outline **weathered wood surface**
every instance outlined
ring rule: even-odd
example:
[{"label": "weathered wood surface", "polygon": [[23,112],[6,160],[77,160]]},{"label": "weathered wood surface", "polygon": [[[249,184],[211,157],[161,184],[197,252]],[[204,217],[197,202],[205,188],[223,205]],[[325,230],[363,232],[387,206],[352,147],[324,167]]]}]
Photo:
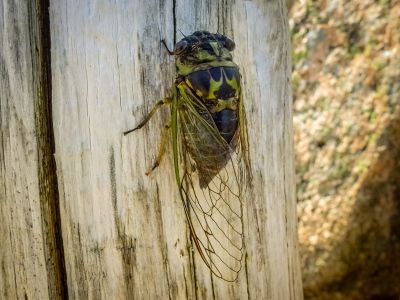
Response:
[{"label": "weathered wood surface", "polygon": [[[2,50],[1,72],[8,75],[8,81],[2,81],[1,117],[2,135],[1,178],[4,183],[0,189],[2,218],[0,236],[6,241],[1,247],[1,295],[5,298],[53,299],[62,294],[62,287],[51,282],[55,277],[63,279],[71,299],[302,299],[301,278],[297,250],[297,232],[295,212],[289,34],[285,1],[154,1],[54,1],[50,2],[52,105],[57,173],[56,189],[59,193],[59,205],[64,254],[47,241],[58,231],[48,229],[60,222],[47,210],[46,199],[40,191],[42,178],[50,178],[52,173],[41,175],[38,165],[44,150],[52,146],[40,141],[41,126],[37,114],[44,109],[35,107],[35,71],[43,68],[30,66],[29,58],[35,50],[25,37],[32,26],[25,17],[31,13],[8,7],[10,1],[0,7],[14,12],[9,18],[14,30],[2,31]],[[149,177],[144,174],[157,155],[161,129],[169,120],[169,109],[164,108],[141,130],[125,137],[121,133],[137,125],[157,101],[170,94],[174,75],[174,59],[168,55],[159,41],[165,38],[169,46],[181,38],[178,29],[187,34],[200,29],[223,33],[235,40],[237,45],[234,55],[244,77],[244,96],[248,117],[254,188],[248,189],[245,204],[245,264],[236,283],[230,284],[212,277],[194,250],[187,247],[188,233],[184,214],[173,173],[172,152],[169,146],[160,166]],[[65,279],[61,259],[55,258],[59,266],[52,269],[48,259],[54,259],[49,249],[53,249],[65,259]],[[14,37],[21,33],[21,54],[15,50]],[[194,252],[195,260],[189,260],[189,251]]]},{"label": "weathered wood surface", "polygon": [[55,171],[54,144],[51,115],[50,48],[48,11],[48,1],[9,1],[0,2],[0,21],[2,29],[0,33],[0,120],[1,127],[0,142],[0,261],[0,299],[64,299],[66,295],[65,273],[60,228],[57,180]]}]

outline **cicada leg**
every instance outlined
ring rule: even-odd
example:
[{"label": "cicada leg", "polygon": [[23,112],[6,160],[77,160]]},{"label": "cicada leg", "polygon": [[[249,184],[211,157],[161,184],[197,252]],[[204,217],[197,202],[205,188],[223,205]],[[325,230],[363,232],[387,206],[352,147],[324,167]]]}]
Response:
[{"label": "cicada leg", "polygon": [[160,41],[162,42],[160,43],[163,43],[169,55],[174,55],[174,52],[169,50],[168,45],[167,47],[166,43],[164,39]]},{"label": "cicada leg", "polygon": [[147,117],[135,128],[134,129],[123,132],[124,135],[126,135],[143,127],[151,118],[158,109],[159,108],[163,105],[168,105],[172,103],[173,99],[171,98],[165,98],[157,103],[153,108]]},{"label": "cicada leg", "polygon": [[170,128],[170,126],[168,123],[164,128],[162,134],[159,152],[158,156],[152,168],[148,170],[145,174],[148,175],[157,167],[158,167],[160,163],[165,150],[165,146],[168,138],[168,132]]},{"label": "cicada leg", "polygon": [[[148,122],[158,109],[159,108],[164,105],[168,105],[172,103],[173,102],[173,98],[165,98],[157,103],[143,121],[135,128],[131,130],[129,130],[123,133],[125,135],[141,128]],[[154,164],[152,168],[144,174],[149,175],[160,163],[165,150],[165,146],[168,136],[168,131],[170,127],[170,124],[167,124],[163,130],[161,140],[159,153],[155,163]]]}]

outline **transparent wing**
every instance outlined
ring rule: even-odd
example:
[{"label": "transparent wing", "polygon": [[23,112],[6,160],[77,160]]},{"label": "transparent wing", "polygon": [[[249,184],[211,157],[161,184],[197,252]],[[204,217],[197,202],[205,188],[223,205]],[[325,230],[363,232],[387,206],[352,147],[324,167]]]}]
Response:
[{"label": "transparent wing", "polygon": [[[181,195],[192,238],[201,257],[214,275],[227,281],[235,281],[242,266],[242,262],[244,246],[243,223],[243,191],[251,179],[248,155],[248,147],[245,117],[239,121],[239,125],[235,136],[229,146],[221,136],[211,116],[201,100],[194,95],[189,87],[183,82],[176,86],[179,90],[178,96],[177,117],[181,147],[179,155],[184,169],[180,185],[181,189]],[[243,107],[239,111],[240,119],[242,116],[240,111]]]}]

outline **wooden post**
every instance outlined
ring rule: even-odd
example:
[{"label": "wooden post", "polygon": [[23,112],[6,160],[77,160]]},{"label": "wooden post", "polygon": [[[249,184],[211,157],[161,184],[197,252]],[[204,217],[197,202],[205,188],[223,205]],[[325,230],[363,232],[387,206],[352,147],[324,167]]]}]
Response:
[{"label": "wooden post", "polygon": [[[22,77],[27,86],[32,85],[32,70],[12,67],[18,61],[12,51],[4,59],[0,72],[9,78],[9,85],[3,84],[1,104],[2,128],[1,178],[6,182],[0,189],[0,197],[9,200],[1,203],[1,237],[7,240],[0,257],[7,270],[0,274],[1,294],[3,299],[15,299],[16,294],[34,299],[52,299],[57,297],[48,291],[51,284],[44,268],[47,243],[41,240],[47,227],[60,226],[63,244],[55,251],[60,255],[58,271],[71,299],[303,299],[298,251],[294,186],[290,47],[286,1],[154,1],[54,1],[50,3],[51,63],[52,85],[52,119],[55,144],[56,188],[59,201],[54,202],[61,218],[44,225],[43,200],[39,195],[40,177],[37,166],[39,130],[35,127],[34,92],[19,95],[15,86]],[[179,30],[188,35],[199,29],[223,33],[237,42],[233,58],[240,66],[244,81],[244,99],[248,118],[250,147],[253,172],[253,189],[247,189],[245,200],[245,262],[237,282],[230,284],[212,277],[200,259],[190,260],[189,250],[196,257],[196,250],[188,246],[189,237],[184,213],[175,180],[170,141],[161,165],[147,177],[144,173],[152,164],[158,152],[161,130],[169,119],[169,109],[164,108],[141,130],[124,137],[122,133],[138,124],[158,100],[171,95],[174,76],[174,59],[168,56],[160,40],[165,39],[170,48],[182,37]],[[21,268],[19,254],[15,248],[24,249],[27,261],[24,288],[14,280],[16,267]],[[19,17],[13,19],[28,35],[29,25],[18,10],[11,10]],[[27,211],[40,219],[29,228],[25,215]],[[2,49],[8,49],[14,45],[2,36]],[[21,48],[22,54],[29,56],[36,48]],[[8,236],[17,232],[21,237],[17,240]],[[20,184],[16,177],[33,183]],[[32,243],[38,248],[34,251],[29,248]],[[20,149],[17,156],[12,149]]]},{"label": "wooden post", "polygon": [[0,299],[66,299],[67,295],[66,275],[61,234],[58,191],[54,153],[54,141],[51,114],[51,79],[48,1],[10,1],[0,3],[0,11],[2,28],[0,35],[0,120],[1,127],[0,144],[0,255]]}]

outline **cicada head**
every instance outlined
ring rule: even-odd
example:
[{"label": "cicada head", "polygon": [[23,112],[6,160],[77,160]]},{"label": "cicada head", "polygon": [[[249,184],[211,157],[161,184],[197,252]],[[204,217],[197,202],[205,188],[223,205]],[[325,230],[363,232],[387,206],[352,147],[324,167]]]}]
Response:
[{"label": "cicada head", "polygon": [[223,35],[219,34],[212,34],[207,31],[196,31],[191,35],[184,38],[175,45],[173,52],[176,58],[176,66],[178,75],[184,76],[197,70],[211,68],[215,66],[237,66],[232,60],[232,56],[230,52],[235,49],[235,42]]}]

